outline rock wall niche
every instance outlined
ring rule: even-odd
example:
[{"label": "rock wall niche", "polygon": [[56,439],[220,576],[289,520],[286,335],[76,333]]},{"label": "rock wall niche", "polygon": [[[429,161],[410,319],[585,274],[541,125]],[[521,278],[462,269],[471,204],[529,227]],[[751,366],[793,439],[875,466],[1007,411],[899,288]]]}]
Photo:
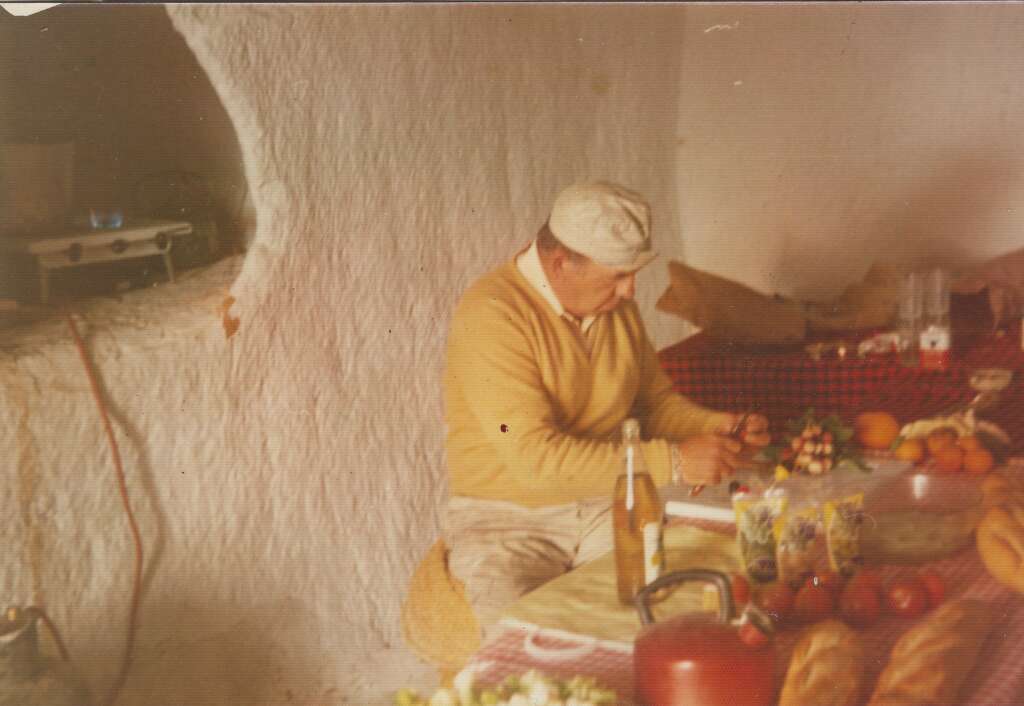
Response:
[{"label": "rock wall niche", "polygon": [[[601,177],[621,181],[647,194],[654,208],[657,247],[671,257],[678,223],[673,178],[682,9],[662,6],[242,5],[168,5],[167,12],[213,84],[237,132],[257,222],[245,259],[221,264],[224,288],[182,289],[176,305],[154,310],[120,301],[77,312],[111,412],[148,551],[136,660],[120,704],[371,704],[421,672],[400,641],[399,607],[411,569],[433,539],[446,493],[439,381],[448,319],[459,293],[477,276],[504,261],[531,238],[558,190],[576,179]],[[0,443],[18,452],[7,468],[14,491],[3,496],[5,555],[1,577],[6,595],[42,597],[98,695],[112,680],[122,648],[131,572],[131,544],[115,488],[106,445],[80,364],[61,321],[55,320],[5,352],[0,390]],[[638,298],[663,344],[675,325],[654,316],[653,304],[667,277],[660,266],[642,282]]]}]

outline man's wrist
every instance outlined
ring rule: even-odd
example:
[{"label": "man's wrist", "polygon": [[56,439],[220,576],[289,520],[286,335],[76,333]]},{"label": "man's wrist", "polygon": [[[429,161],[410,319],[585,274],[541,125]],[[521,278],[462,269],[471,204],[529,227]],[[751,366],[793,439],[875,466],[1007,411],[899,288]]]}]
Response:
[{"label": "man's wrist", "polygon": [[670,462],[671,468],[670,479],[672,484],[676,486],[680,486],[684,484],[683,475],[683,463],[682,454],[677,444],[672,444],[670,448]]}]

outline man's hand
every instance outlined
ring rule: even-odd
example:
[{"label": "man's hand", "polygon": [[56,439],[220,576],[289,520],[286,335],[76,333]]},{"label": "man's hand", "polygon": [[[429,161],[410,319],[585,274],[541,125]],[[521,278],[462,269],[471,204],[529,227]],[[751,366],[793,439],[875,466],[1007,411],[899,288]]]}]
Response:
[{"label": "man's hand", "polygon": [[[768,421],[764,416],[756,414],[750,414],[745,417],[740,414],[730,414],[727,422],[715,431],[721,434],[728,435],[738,431],[738,439],[747,445],[762,447],[770,443],[770,435],[768,431]],[[743,421],[741,429],[737,430],[735,426]]]},{"label": "man's hand", "polygon": [[720,434],[705,434],[692,437],[679,444],[682,481],[691,485],[714,485],[734,473],[739,463],[739,453],[743,447],[739,441]]},{"label": "man's hand", "polygon": [[743,461],[741,456],[744,446],[763,447],[770,443],[767,418],[756,414],[745,415],[731,414],[715,433],[693,437],[679,445],[682,481],[693,486],[713,485],[732,475]]}]

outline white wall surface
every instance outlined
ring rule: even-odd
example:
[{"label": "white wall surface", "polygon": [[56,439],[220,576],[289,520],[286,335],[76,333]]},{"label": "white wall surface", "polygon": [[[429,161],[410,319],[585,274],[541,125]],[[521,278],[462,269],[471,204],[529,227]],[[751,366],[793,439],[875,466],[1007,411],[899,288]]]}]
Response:
[{"label": "white wall surface", "polygon": [[766,291],[815,297],[832,295],[862,276],[872,260],[884,258],[920,266],[941,265],[954,267],[1024,246],[1024,5],[1017,3],[768,3],[753,5],[695,5],[687,7],[678,131],[679,197],[687,262]]},{"label": "white wall surface", "polygon": [[[112,413],[149,556],[136,659],[121,704],[368,704],[415,673],[400,645],[399,606],[410,571],[436,535],[438,512],[445,494],[439,377],[448,318],[458,296],[472,279],[504,261],[533,236],[558,189],[579,178],[604,176],[645,192],[654,204],[657,246],[671,254],[676,231],[673,146],[682,14],[664,7],[237,5],[174,5],[167,10],[212,82],[235,126],[257,214],[257,230],[236,278],[231,260],[165,291],[149,290],[95,303],[79,312]],[[123,641],[132,563],[129,535],[118,501],[107,448],[79,361],[60,320],[0,346],[0,445],[18,451],[6,474],[15,491],[0,495],[2,546],[0,596],[45,602],[98,695],[110,684]],[[215,308],[230,287],[241,329],[227,341]],[[644,279],[640,295],[647,315],[665,282],[663,265]],[[650,316],[662,342],[680,322]]]}]

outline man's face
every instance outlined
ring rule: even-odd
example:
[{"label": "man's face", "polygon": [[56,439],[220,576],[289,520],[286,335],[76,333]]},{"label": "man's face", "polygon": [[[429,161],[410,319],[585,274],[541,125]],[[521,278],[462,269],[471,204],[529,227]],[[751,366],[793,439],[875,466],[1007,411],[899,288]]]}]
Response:
[{"label": "man's face", "polygon": [[558,282],[552,283],[561,302],[565,309],[575,316],[584,317],[614,310],[623,300],[632,300],[635,293],[635,271],[624,271],[611,268],[589,260],[574,260],[563,258],[556,270]]}]

